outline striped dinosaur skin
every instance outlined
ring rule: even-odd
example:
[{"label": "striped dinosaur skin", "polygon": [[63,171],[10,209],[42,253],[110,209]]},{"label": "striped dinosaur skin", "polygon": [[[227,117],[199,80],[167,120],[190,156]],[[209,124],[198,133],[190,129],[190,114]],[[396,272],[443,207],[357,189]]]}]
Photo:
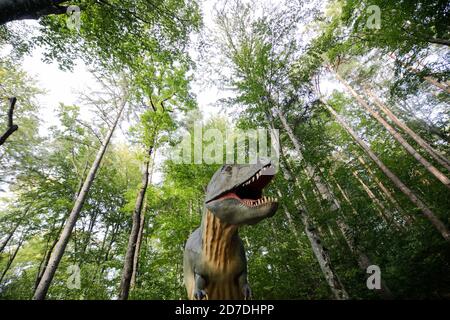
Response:
[{"label": "striped dinosaur skin", "polygon": [[190,236],[186,244],[184,255],[184,279],[189,299],[250,299],[251,291],[247,281],[247,264],[244,247],[238,233],[239,226],[250,224],[254,224],[274,214],[278,206],[276,199],[266,198],[261,195],[262,190],[273,177],[274,169],[269,160],[261,160],[255,165],[225,165],[214,174],[207,188],[204,211],[201,224]]},{"label": "striped dinosaur skin", "polygon": [[[202,251],[204,255],[205,263],[221,275],[228,275],[228,271],[235,269],[235,260],[227,258],[233,256],[233,249],[236,247],[237,239],[235,235],[237,231],[237,226],[221,222],[219,218],[215,217],[208,209],[206,212],[205,226],[202,237],[204,239],[202,245]],[[239,299],[243,297],[237,286],[233,285],[232,277],[225,277],[224,280],[214,282],[210,281],[206,287],[206,291],[211,299]]]}]

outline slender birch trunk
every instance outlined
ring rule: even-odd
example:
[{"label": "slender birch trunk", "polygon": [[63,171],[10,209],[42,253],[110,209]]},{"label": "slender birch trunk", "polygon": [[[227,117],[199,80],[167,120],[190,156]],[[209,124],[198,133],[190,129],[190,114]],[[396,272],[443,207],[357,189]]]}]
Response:
[{"label": "slender birch trunk", "polygon": [[[38,273],[37,273],[34,286],[34,290],[36,290],[48,265],[48,263],[50,259],[51,254],[58,241],[58,237],[57,239],[56,237],[52,244],[45,252],[38,269]],[[59,231],[61,231],[62,227],[61,227]]]},{"label": "slender birch trunk", "polygon": [[[309,164],[305,162],[306,171],[305,172],[311,181],[316,187],[323,198],[328,201],[331,210],[335,211],[341,208],[340,203],[329,188],[321,181],[320,177],[316,174],[314,169]],[[276,109],[279,118],[291,141],[294,145],[295,149],[300,160],[304,160],[301,150],[301,145],[288,124],[281,110]],[[356,255],[360,268],[362,264],[359,262],[365,260],[370,261],[365,253],[360,250],[353,242],[352,238],[347,238],[346,240],[351,252]],[[392,295],[387,285],[383,282],[382,285],[382,289],[380,293],[384,298],[391,299]],[[341,231],[351,230],[349,226],[338,217],[336,220]],[[363,271],[366,272],[366,268],[363,268]],[[295,180],[296,176],[290,175],[293,176]],[[356,214],[358,213],[354,210]]]},{"label": "slender birch trunk", "polygon": [[130,286],[132,290],[135,286],[138,269],[139,261],[139,257],[142,241],[144,231],[145,223],[145,217],[146,207],[147,205],[144,199],[144,206],[140,216],[140,224],[138,236],[133,260],[133,265],[131,281],[131,282]]},{"label": "slender birch trunk", "polygon": [[417,143],[428,152],[428,154],[432,157],[441,165],[446,168],[447,171],[450,172],[450,161],[438,151],[431,147],[431,146],[404,123],[399,119],[389,110],[387,106],[386,106],[375,96],[371,90],[365,89],[366,94],[371,97],[379,109],[380,109],[387,115],[389,119],[402,129]]},{"label": "slender birch trunk", "polygon": [[[390,212],[388,211],[380,200],[373,192],[365,183],[360,177],[356,171],[353,171],[352,174],[361,185],[371,200],[375,203],[377,212],[379,213],[381,218],[388,224],[392,221],[398,231],[401,227]],[[389,215],[389,217],[386,216]]]},{"label": "slender birch trunk", "polygon": [[2,253],[5,248],[15,233],[20,224],[20,220],[19,222],[15,224],[15,225],[8,234],[8,235],[5,239],[0,246],[0,253]]},{"label": "slender birch trunk", "polygon": [[358,157],[358,161],[364,166],[365,170],[367,170],[385,196],[392,204],[397,210],[397,212],[402,213],[402,217],[409,225],[414,219],[415,218],[411,216],[406,213],[400,205],[392,194],[388,189],[377,177],[367,164],[362,157]]},{"label": "slender birch trunk", "polygon": [[[301,215],[307,237],[310,242],[314,254],[318,262],[324,276],[335,298],[339,300],[345,300],[349,299],[349,296],[340,280],[331,265],[331,261],[328,254],[321,245],[320,238],[312,227],[309,221],[304,207],[302,207],[305,213]],[[292,141],[300,159],[300,160],[304,160],[301,150],[300,144],[294,135],[284,116],[280,110],[277,110],[278,115],[283,124],[284,127]],[[306,167],[307,175],[314,176],[314,169],[307,164]],[[298,185],[298,181],[295,177],[291,175],[296,185]],[[290,216],[286,207],[285,213]],[[302,193],[302,197],[304,197]]]},{"label": "slender birch trunk", "polygon": [[[309,241],[314,254],[326,281],[330,288],[334,296],[338,300],[348,300],[349,298],[348,294],[345,289],[332,265],[329,254],[322,244],[323,243],[317,229],[313,225],[310,220],[309,215],[305,207],[300,205],[297,201],[296,205],[299,206],[299,213],[304,227],[304,231]],[[283,206],[284,211],[288,219],[292,229],[294,230],[298,240],[298,235],[292,223],[292,218],[286,206]],[[304,199],[303,193],[302,198]]]},{"label": "slender birch trunk", "polygon": [[[348,226],[340,220],[337,220],[338,227],[352,253],[357,257],[357,261],[360,269],[366,272],[368,267],[372,265],[372,263],[367,255],[358,248],[354,242],[353,238],[352,233]],[[394,298],[393,294],[382,278],[380,284],[380,289],[376,292],[384,299],[390,300]],[[349,204],[355,210],[350,202]]]},{"label": "slender birch trunk", "polygon": [[[430,76],[424,76],[423,79],[427,81],[429,83],[442,90],[448,92],[446,93],[450,93],[450,87],[445,84],[438,81],[434,78]],[[420,72],[418,69],[412,66],[409,66],[404,63],[405,62],[400,61],[401,64],[407,69],[416,74]],[[389,56],[393,59],[395,60],[396,58],[394,54],[392,52]]]},{"label": "slender birch trunk", "polygon": [[[336,222],[340,231],[350,250],[355,257],[360,268],[364,272],[366,272],[368,266],[372,265],[372,263],[368,256],[358,248],[359,247],[355,244],[353,232],[349,226],[341,219],[337,219]],[[393,299],[394,297],[391,291],[383,279],[381,279],[380,288],[377,292],[383,299]],[[343,198],[349,206],[354,214],[358,217],[358,213],[351,202],[350,199],[337,180],[333,178],[334,182]]]},{"label": "slender birch trunk", "polygon": [[438,230],[445,240],[450,242],[450,233],[448,229],[442,222],[426,205],[426,204],[415,195],[412,190],[407,187],[391,170],[387,168],[384,164],[375,154],[366,143],[357,136],[357,135],[337,113],[329,105],[322,101],[325,106],[341,125],[353,138],[378,166],[399,189],[409,198],[411,202],[415,204],[430,221],[437,230]]},{"label": "slender birch trunk", "polygon": [[121,282],[119,290],[119,300],[127,300],[129,295],[133,270],[133,264],[136,251],[137,242],[139,234],[141,217],[143,205],[148,184],[149,178],[149,169],[150,157],[151,157],[153,148],[151,146],[148,151],[148,154],[144,163],[144,168],[142,176],[141,187],[138,193],[132,219],[132,227],[129,238],[122,274]]},{"label": "slender birch trunk", "polygon": [[17,230],[21,223],[24,219],[29,211],[31,207],[31,205],[28,205],[26,209],[23,211],[18,219],[18,220],[14,226],[8,234],[8,235],[5,239],[0,246],[0,253],[2,253],[5,248]]},{"label": "slender birch trunk", "polygon": [[441,171],[434,166],[427,160],[420,155],[399,133],[376,112],[372,110],[372,109],[356,91],[336,72],[329,68],[334,73],[336,77],[346,88],[364,109],[372,115],[384,128],[388,130],[397,141],[419,162],[433,175],[440,181],[450,190],[450,179],[445,176]]},{"label": "slender birch trunk", "polygon": [[[355,243],[352,229],[344,222],[341,218],[337,217],[336,222],[340,231],[343,235],[346,242],[352,254],[356,256],[357,263],[363,272],[366,272],[368,266],[372,265],[371,261],[365,253],[359,249]],[[380,284],[381,288],[376,292],[384,299],[393,299],[393,296],[390,290],[384,281],[382,280]],[[340,203],[338,199],[333,195],[331,191],[327,186],[323,185],[321,189],[329,194],[328,199],[332,198],[335,205],[331,206],[332,209],[336,210],[340,209]],[[346,200],[349,204],[354,214],[358,217],[358,212],[354,208],[346,194],[342,190],[338,184],[338,186],[344,196]],[[291,173],[288,175],[294,178],[295,185],[296,185],[299,190],[298,181],[295,176]],[[289,166],[285,166],[289,173],[290,172]],[[304,200],[306,200],[301,192],[300,193]],[[332,234],[334,234],[331,228],[330,230]]]},{"label": "slender birch trunk", "polygon": [[13,253],[9,258],[7,264],[0,277],[0,284],[2,283],[5,276],[8,271],[12,265],[17,255],[17,254],[21,247],[24,241],[26,236],[25,233],[29,231],[28,230],[23,234],[22,234],[18,243]]},{"label": "slender birch trunk", "polygon": [[72,232],[94,180],[97,172],[110,141],[125,108],[127,100],[127,94],[124,94],[116,117],[101,146],[78,195],[73,208],[68,218],[57,243],[51,255],[46,269],[35,291],[33,298],[35,300],[44,300],[48,290],[57,268],[60,262]]}]

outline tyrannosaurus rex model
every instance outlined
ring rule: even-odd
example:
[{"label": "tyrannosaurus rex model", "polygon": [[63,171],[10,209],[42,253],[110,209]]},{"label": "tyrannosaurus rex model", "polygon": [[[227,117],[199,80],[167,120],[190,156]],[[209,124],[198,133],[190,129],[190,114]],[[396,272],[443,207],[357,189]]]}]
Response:
[{"label": "tyrannosaurus rex model", "polygon": [[245,165],[224,165],[213,176],[207,187],[204,212],[202,218],[201,226],[191,234],[186,244],[184,255],[184,279],[189,299],[246,299],[250,297],[251,291],[247,281],[247,263],[244,248],[238,233],[238,227],[247,224],[254,224],[265,218],[273,216],[278,206],[277,199],[262,197],[262,189],[268,184],[275,174],[275,169],[269,160],[259,160],[257,164]]}]

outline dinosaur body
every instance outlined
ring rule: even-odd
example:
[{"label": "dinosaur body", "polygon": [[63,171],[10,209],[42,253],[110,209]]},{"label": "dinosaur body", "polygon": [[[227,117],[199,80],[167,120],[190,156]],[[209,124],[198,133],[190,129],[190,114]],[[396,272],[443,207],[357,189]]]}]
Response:
[{"label": "dinosaur body", "polygon": [[243,244],[238,233],[238,227],[247,224],[254,224],[265,218],[272,216],[278,207],[277,201],[270,198],[262,197],[262,190],[273,177],[275,170],[269,160],[260,160],[257,164],[249,165],[225,165],[216,172],[207,187],[204,211],[200,227],[191,234],[186,244],[184,255],[184,279],[189,299],[245,299],[250,297],[251,291],[247,281],[247,263]]}]

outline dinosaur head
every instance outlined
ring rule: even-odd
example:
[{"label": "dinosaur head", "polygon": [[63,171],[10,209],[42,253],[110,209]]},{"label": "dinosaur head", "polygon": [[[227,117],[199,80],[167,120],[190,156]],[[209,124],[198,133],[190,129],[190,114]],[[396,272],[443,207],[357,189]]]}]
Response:
[{"label": "dinosaur head", "polygon": [[262,191],[267,184],[271,181],[275,173],[275,169],[270,160],[263,159],[259,159],[256,164],[234,165],[224,165],[214,174],[208,185],[206,195],[205,202],[206,208],[221,220],[227,223],[239,225],[244,224],[254,224],[265,218],[273,216],[278,207],[277,199],[262,196]]}]

